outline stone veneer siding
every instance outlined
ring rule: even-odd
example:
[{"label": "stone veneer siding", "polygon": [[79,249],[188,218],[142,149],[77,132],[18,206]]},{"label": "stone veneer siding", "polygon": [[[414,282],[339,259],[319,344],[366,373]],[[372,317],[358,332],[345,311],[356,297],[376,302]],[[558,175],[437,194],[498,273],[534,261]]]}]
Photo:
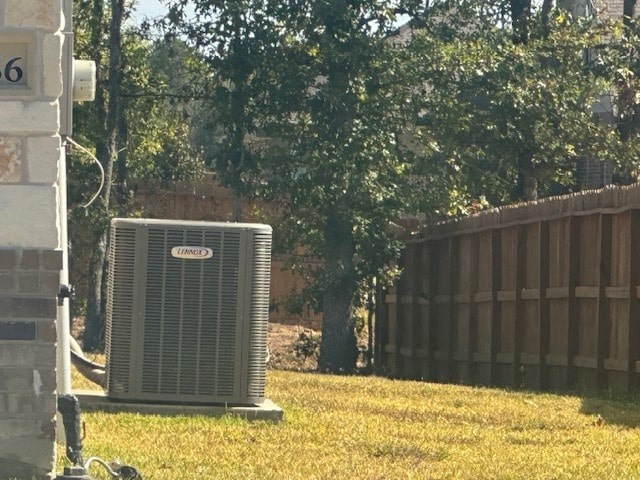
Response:
[{"label": "stone veneer siding", "polygon": [[59,218],[58,171],[63,151],[61,147],[59,101],[62,91],[62,0],[2,0],[0,4],[0,43],[22,42],[29,44],[26,65],[29,84],[21,89],[0,88],[0,479],[48,479],[55,475],[56,355],[56,335],[57,295],[62,264],[61,233]]}]

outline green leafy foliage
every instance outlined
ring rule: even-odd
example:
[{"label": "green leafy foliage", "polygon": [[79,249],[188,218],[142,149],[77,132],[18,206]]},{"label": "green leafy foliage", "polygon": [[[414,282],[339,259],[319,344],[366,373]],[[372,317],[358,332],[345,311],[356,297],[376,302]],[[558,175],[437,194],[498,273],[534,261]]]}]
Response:
[{"label": "green leafy foliage", "polygon": [[[586,49],[593,45],[593,30],[597,26],[559,14],[548,23],[548,31],[544,37],[532,38],[525,44],[513,42],[508,31],[496,28],[459,35],[450,39],[431,34],[427,29],[415,34],[411,46],[422,58],[424,84],[421,121],[424,129],[423,140],[427,160],[438,164],[449,183],[448,192],[462,192],[462,202],[484,198],[493,205],[565,192],[575,186],[573,175],[577,159],[586,158],[618,163],[627,154],[614,126],[600,121],[593,113],[593,106],[601,94],[609,88],[607,79],[595,74],[584,61]],[[459,194],[449,198],[459,201]]]},{"label": "green leafy foliage", "polygon": [[293,347],[296,357],[302,359],[317,358],[320,344],[320,339],[311,332],[306,332],[304,331],[300,333],[298,338]]},{"label": "green leafy foliage", "polygon": [[[172,31],[170,38],[177,36],[186,39],[189,45],[197,51],[208,70],[200,80],[195,80],[196,88],[208,99],[209,121],[205,121],[212,131],[207,132],[209,141],[209,161],[215,168],[222,183],[229,185],[238,197],[245,193],[243,178],[246,172],[256,164],[253,153],[246,148],[246,137],[256,133],[257,103],[264,86],[264,78],[259,75],[280,32],[278,22],[286,6],[278,2],[249,0],[237,1],[220,1],[198,0],[193,2],[168,1],[169,12],[165,27]],[[212,133],[216,133],[214,142],[210,142]],[[241,218],[241,212],[235,212],[236,219]]]},{"label": "green leafy foliage", "polygon": [[[620,21],[604,23],[593,39],[597,46],[591,50],[588,58],[590,68],[598,75],[610,80],[610,86],[607,100],[612,102],[617,111],[617,130],[621,139],[625,145],[626,156],[621,156],[617,163],[621,171],[633,172],[632,178],[637,178],[637,163],[640,135],[640,71],[640,56],[637,51],[640,43],[640,25],[637,18],[625,18],[624,22]],[[629,175],[621,178],[628,181]]]}]

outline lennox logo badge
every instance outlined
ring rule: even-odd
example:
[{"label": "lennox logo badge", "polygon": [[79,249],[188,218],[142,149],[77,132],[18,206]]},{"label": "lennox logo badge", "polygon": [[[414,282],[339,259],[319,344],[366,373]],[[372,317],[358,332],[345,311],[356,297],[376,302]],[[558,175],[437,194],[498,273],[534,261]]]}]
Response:
[{"label": "lennox logo badge", "polygon": [[171,248],[171,255],[176,258],[185,259],[201,259],[199,260],[207,259],[213,257],[213,250],[204,247],[179,246]]}]

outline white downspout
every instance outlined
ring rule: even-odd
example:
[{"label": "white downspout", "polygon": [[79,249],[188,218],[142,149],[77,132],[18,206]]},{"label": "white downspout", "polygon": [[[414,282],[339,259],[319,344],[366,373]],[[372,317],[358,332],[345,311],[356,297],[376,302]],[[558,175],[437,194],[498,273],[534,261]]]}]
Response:
[{"label": "white downspout", "polygon": [[[63,151],[60,156],[58,173],[60,237],[60,241],[62,252],[62,269],[60,273],[60,285],[69,286],[69,269],[67,211],[67,179],[66,162],[67,146],[64,136],[70,134],[72,111],[72,94],[73,74],[72,70],[73,40],[72,5],[72,0],[63,0],[64,27],[63,31],[64,39],[62,61],[63,85],[63,94],[59,101],[60,102],[62,147]],[[70,332],[70,298],[62,298],[57,309],[57,393],[65,395],[71,394],[71,361],[69,340]]]},{"label": "white downspout", "polygon": [[[71,394],[71,377],[70,334],[70,302],[69,298],[62,298],[57,309],[57,392],[64,395]],[[59,215],[61,227],[60,239],[62,250],[62,263],[63,267],[60,273],[60,285],[69,285],[68,231],[67,226],[67,189],[66,166],[66,152],[61,156],[58,180],[59,194]]]}]

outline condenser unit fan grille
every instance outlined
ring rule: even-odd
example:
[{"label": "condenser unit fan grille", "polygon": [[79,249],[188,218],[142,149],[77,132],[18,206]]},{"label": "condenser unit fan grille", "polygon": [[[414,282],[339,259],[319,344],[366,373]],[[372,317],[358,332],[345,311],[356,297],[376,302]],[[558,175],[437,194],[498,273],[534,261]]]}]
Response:
[{"label": "condenser unit fan grille", "polygon": [[[142,388],[143,392],[186,394],[234,395],[234,379],[236,324],[238,288],[238,269],[240,250],[240,237],[236,233],[187,232],[172,230],[150,230],[149,235],[149,245],[144,326],[145,324]],[[165,255],[174,245],[200,245],[211,249],[217,254],[207,262],[182,260]]]}]

